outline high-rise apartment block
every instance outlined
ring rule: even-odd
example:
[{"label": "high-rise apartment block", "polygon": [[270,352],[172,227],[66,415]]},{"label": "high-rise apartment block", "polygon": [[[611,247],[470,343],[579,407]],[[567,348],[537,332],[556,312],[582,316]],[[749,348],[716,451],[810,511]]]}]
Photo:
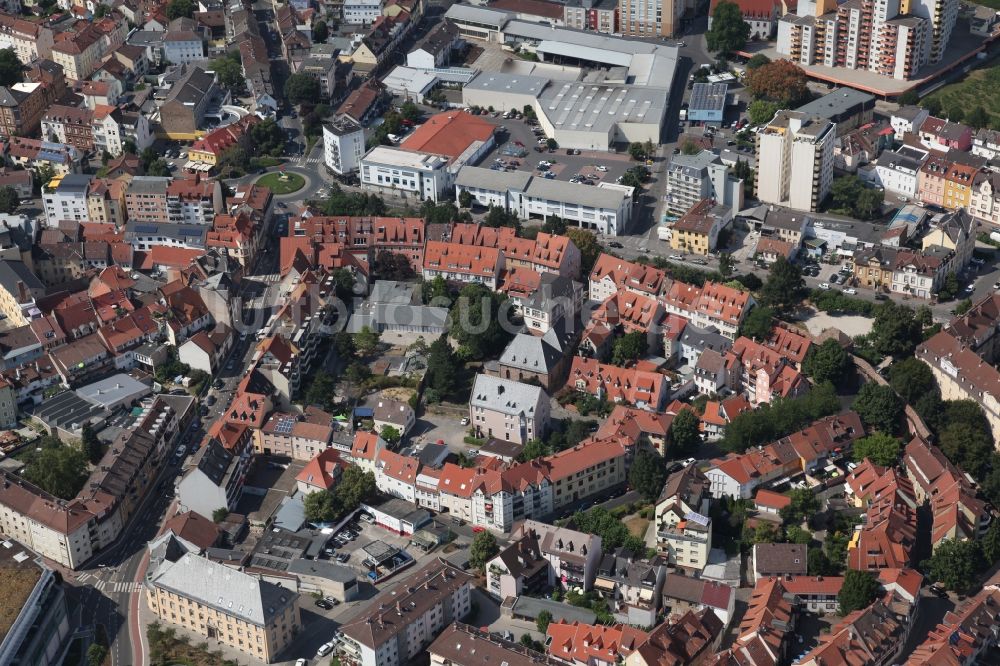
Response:
[{"label": "high-rise apartment block", "polygon": [[799,65],[818,65],[866,70],[900,80],[913,79],[924,65],[940,62],[948,43],[957,14],[958,0],[848,0],[838,6],[834,0],[807,0],[798,4],[797,13],[783,16],[778,25],[777,51]]},{"label": "high-rise apartment block", "polygon": [[780,111],[769,123],[758,132],[756,141],[759,164],[768,165],[767,169],[759,169],[756,180],[756,197],[763,203],[781,204],[797,210],[815,211],[827,195],[832,183],[836,134],[836,125],[828,120],[794,111]]},{"label": "high-rise apartment block", "polygon": [[622,34],[631,36],[646,37],[673,36],[680,25],[680,21],[686,5],[685,0],[619,0],[618,6],[619,16],[619,28]]}]

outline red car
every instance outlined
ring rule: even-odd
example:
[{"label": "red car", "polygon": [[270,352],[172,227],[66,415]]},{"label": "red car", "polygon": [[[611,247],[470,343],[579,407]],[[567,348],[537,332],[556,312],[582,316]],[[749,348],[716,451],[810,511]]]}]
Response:
[{"label": "red car", "polygon": [[485,528],[484,528],[480,526],[474,526],[471,530],[475,533],[479,533],[485,531]]}]

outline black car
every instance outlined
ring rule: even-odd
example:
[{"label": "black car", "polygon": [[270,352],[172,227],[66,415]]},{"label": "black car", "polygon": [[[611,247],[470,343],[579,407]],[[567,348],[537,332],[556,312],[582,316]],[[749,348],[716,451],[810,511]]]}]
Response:
[{"label": "black car", "polygon": [[619,242],[615,241],[613,241],[608,244],[610,248],[620,249],[624,248],[624,245]]},{"label": "black car", "polygon": [[213,383],[213,388],[217,390],[221,389],[225,386],[224,382],[220,379],[216,379]]},{"label": "black car", "polygon": [[325,599],[318,599],[315,603],[316,606],[321,608],[325,610],[331,610],[334,606]]},{"label": "black car", "polygon": [[346,553],[341,553],[336,556],[336,560],[340,563],[342,564],[348,562],[350,558],[350,555]]}]

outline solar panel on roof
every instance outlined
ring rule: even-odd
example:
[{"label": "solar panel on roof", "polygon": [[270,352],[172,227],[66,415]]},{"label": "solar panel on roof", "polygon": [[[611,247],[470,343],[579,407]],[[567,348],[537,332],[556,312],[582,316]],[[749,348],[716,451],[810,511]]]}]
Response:
[{"label": "solar panel on roof", "polygon": [[158,233],[159,227],[155,225],[136,225],[134,230],[138,233],[145,233],[149,234],[154,233]]},{"label": "solar panel on roof", "polygon": [[685,515],[685,520],[688,521],[694,522],[700,525],[707,526],[709,522],[709,518],[695,512],[691,512]]}]

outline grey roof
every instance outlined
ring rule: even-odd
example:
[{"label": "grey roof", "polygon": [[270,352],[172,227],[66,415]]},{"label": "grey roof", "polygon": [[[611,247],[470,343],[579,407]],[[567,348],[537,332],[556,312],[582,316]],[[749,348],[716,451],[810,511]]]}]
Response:
[{"label": "grey roof", "polygon": [[27,289],[31,290],[44,290],[45,288],[43,284],[35,274],[21,261],[0,260],[0,285],[8,292],[16,297],[18,293],[17,283],[22,281]]},{"label": "grey roof", "polygon": [[570,278],[552,273],[545,272],[541,275],[540,286],[527,301],[527,306],[534,309],[551,312],[558,301],[555,299],[573,299],[575,292],[574,283]]},{"label": "grey roof", "polygon": [[714,111],[725,110],[728,88],[727,83],[697,83],[692,87],[692,91],[689,104],[689,110],[694,111]]},{"label": "grey roof", "polygon": [[279,586],[259,579],[253,576],[187,552],[176,563],[164,562],[150,579],[150,584],[211,607],[221,612],[258,626],[265,626],[276,616],[282,614],[287,606],[293,603],[298,595]]},{"label": "grey roof", "polygon": [[668,100],[668,90],[651,86],[611,84],[600,84],[572,81],[555,81],[539,94],[538,107],[557,133],[561,130],[596,132],[607,132],[617,123],[661,124]]},{"label": "grey roof", "polygon": [[532,178],[525,193],[529,196],[588,207],[618,210],[624,200],[630,198],[626,191],[612,188],[590,186],[566,181]]},{"label": "grey roof", "polygon": [[172,179],[168,177],[144,176],[134,176],[130,182],[127,191],[128,194],[165,194]]},{"label": "grey roof", "polygon": [[584,624],[594,624],[596,620],[596,614],[590,610],[569,605],[562,602],[558,602],[548,599],[536,598],[523,595],[518,597],[513,606],[514,616],[535,619],[543,610],[549,612],[553,621],[570,623],[575,621]]},{"label": "grey roof", "polygon": [[445,18],[460,22],[469,22],[501,28],[515,15],[502,10],[491,9],[462,4],[453,4],[445,14]]},{"label": "grey roof", "polygon": [[921,107],[914,105],[910,105],[901,107],[892,113],[892,117],[898,117],[912,122],[914,120],[920,115],[926,113],[926,110]]},{"label": "grey roof", "polygon": [[729,349],[733,342],[719,333],[717,328],[713,326],[702,328],[689,323],[685,327],[680,337],[679,341],[681,345],[703,350],[709,349],[717,351],[721,353]]},{"label": "grey roof", "polygon": [[135,399],[144,395],[151,393],[151,388],[145,384],[136,380],[127,374],[119,373],[109,377],[76,389],[76,393],[86,400],[98,405],[107,407],[118,403],[128,398]]},{"label": "grey roof", "polygon": [[73,429],[71,424],[83,424],[93,420],[106,420],[110,415],[109,411],[82,398],[73,391],[65,391],[55,396],[47,399],[34,409],[33,416],[51,427],[51,426]]},{"label": "grey roof", "polygon": [[541,337],[526,333],[516,334],[500,356],[499,364],[522,369],[533,372],[546,373],[551,372],[558,364],[564,355],[569,334],[560,335],[556,328],[552,328]]},{"label": "grey roof", "polygon": [[326,560],[317,560],[295,559],[289,565],[287,571],[292,574],[305,575],[319,577],[336,582],[347,583],[356,580],[356,576],[353,570]]},{"label": "grey roof", "polygon": [[163,236],[178,240],[190,247],[204,247],[209,226],[205,225],[177,224],[173,223],[159,223],[139,221],[129,221],[126,225],[125,232],[126,242],[134,240],[138,237],[153,236]]},{"label": "grey roof", "polygon": [[532,180],[531,172],[518,169],[510,172],[466,165],[459,170],[455,183],[459,186],[471,188],[476,188],[494,191],[512,191],[523,192]]},{"label": "grey roof", "polygon": [[799,112],[837,121],[859,112],[866,108],[873,108],[875,103],[874,96],[852,88],[841,87],[798,108]]},{"label": "grey roof", "polygon": [[192,461],[196,469],[204,474],[217,486],[225,486],[225,481],[236,458],[213,438],[209,443],[198,450]]},{"label": "grey roof", "polygon": [[919,159],[907,154],[901,152],[887,151],[882,153],[878,158],[876,162],[877,166],[892,169],[898,168],[912,171],[915,173],[920,169],[923,164],[923,159]]},{"label": "grey roof", "polygon": [[469,405],[516,416],[525,415],[530,416],[534,415],[536,406],[545,398],[545,394],[540,387],[501,378],[480,374],[475,379]]},{"label": "grey roof", "polygon": [[70,193],[75,192],[86,193],[93,176],[82,174],[68,174],[62,177],[56,192],[63,193]]},{"label": "grey roof", "polygon": [[191,67],[179,81],[173,85],[167,97],[167,101],[175,101],[187,105],[195,105],[202,101],[213,89],[215,78],[214,74],[209,73],[199,67]]},{"label": "grey roof", "polygon": [[374,283],[369,299],[370,303],[401,305],[409,305],[415,302],[414,296],[417,285],[413,283],[409,283],[390,280],[379,280]]},{"label": "grey roof", "polygon": [[422,37],[413,47],[410,52],[418,50],[423,50],[428,53],[436,54],[451,48],[458,36],[458,30],[454,23],[448,20],[444,20],[439,23]]},{"label": "grey roof", "polygon": [[137,30],[128,36],[127,44],[143,47],[157,47],[161,46],[164,40],[165,32],[161,31],[155,31]]},{"label": "grey roof", "polygon": [[324,129],[337,136],[344,136],[364,130],[361,125],[352,119],[346,116],[341,116],[324,124]]},{"label": "grey roof", "polygon": [[481,71],[472,80],[465,84],[464,89],[494,91],[505,93],[539,96],[551,80],[540,76]]},{"label": "grey roof", "polygon": [[717,161],[718,157],[712,150],[704,150],[700,152],[692,155],[680,153],[676,155],[672,156],[669,168],[670,172],[690,177],[704,177],[707,171],[709,165]]}]

